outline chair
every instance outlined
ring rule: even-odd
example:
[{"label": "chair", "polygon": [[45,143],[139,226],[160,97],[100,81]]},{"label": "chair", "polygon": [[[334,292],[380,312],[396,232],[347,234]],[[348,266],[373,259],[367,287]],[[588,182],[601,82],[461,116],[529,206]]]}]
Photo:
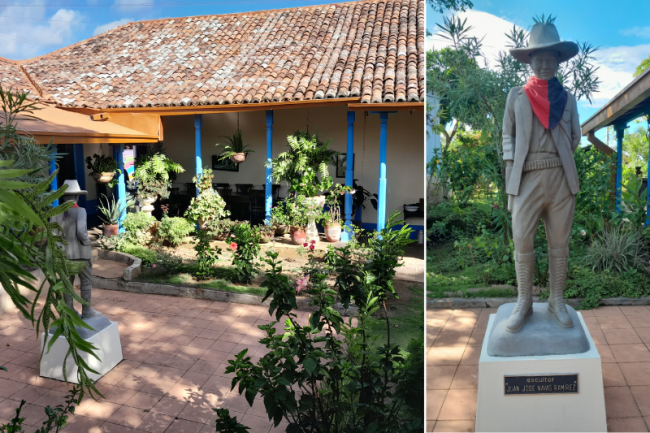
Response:
[{"label": "chair", "polygon": [[249,191],[253,186],[252,184],[236,184],[236,190],[237,194],[243,195],[247,195]]},{"label": "chair", "polygon": [[226,188],[230,188],[230,184],[228,183],[213,183],[213,188],[215,189]]},{"label": "chair", "polygon": [[231,219],[237,221],[250,220],[250,201],[248,196],[240,195],[232,195],[230,208],[231,214]]},{"label": "chair", "polygon": [[265,190],[249,190],[250,206],[250,221],[252,225],[263,223],[265,216]]},{"label": "chair", "polygon": [[194,183],[186,183],[187,195],[191,197],[195,197],[197,193],[196,186],[196,184]]}]

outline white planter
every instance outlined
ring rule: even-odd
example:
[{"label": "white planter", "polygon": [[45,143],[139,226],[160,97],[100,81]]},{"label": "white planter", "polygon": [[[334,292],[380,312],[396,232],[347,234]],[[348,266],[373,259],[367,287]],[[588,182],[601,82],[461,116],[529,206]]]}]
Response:
[{"label": "white planter", "polygon": [[153,203],[155,203],[157,199],[157,195],[152,197],[144,198],[140,198],[139,200],[142,205],[141,210],[151,216],[152,212],[154,209]]},{"label": "white planter", "polygon": [[[320,240],[318,232],[315,221],[316,215],[312,215],[314,216],[309,217],[309,221],[307,227],[307,242],[312,241],[310,240],[318,241]],[[321,212],[326,200],[326,196],[318,196],[314,197],[309,197],[304,200],[308,203],[314,203],[314,208],[320,210]]]}]

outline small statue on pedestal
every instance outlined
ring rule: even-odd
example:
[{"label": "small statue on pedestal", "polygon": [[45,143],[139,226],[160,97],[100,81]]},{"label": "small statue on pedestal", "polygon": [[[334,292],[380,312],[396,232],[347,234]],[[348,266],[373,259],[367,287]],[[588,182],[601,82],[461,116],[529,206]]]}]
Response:
[{"label": "small statue on pedestal", "polygon": [[[88,236],[87,229],[87,217],[86,210],[78,206],[77,202],[80,195],[86,195],[87,191],[80,189],[77,180],[65,180],[64,184],[69,185],[62,198],[62,202],[72,201],[76,202],[71,208],[62,214],[58,215],[53,218],[53,222],[59,223],[63,230],[63,237],[68,244],[62,246],[68,259],[76,261],[85,261],[86,267],[79,273],[80,281],[80,294],[82,299],[87,302],[87,305],[82,305],[82,310],[81,319],[103,316],[103,314],[93,309],[91,305],[91,300],[92,280],[93,276],[92,269],[92,252],[90,246],[91,242]],[[67,306],[74,311],[73,304],[73,297],[66,293],[64,296]],[[73,284],[75,276],[70,277]]]}]

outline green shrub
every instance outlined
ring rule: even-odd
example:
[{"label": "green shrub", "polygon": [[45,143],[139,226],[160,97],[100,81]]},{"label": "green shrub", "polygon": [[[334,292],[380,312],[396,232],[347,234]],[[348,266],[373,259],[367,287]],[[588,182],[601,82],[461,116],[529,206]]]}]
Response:
[{"label": "green shrub", "polygon": [[647,261],[647,255],[641,234],[635,231],[626,230],[614,226],[613,228],[604,230],[602,234],[593,240],[592,244],[586,249],[586,253],[583,259],[585,265],[590,266],[595,271],[614,271],[620,273],[630,269],[635,269],[638,265]]},{"label": "green shrub", "polygon": [[254,262],[259,256],[261,249],[259,242],[260,237],[259,230],[255,227],[251,227],[247,222],[234,225],[232,232],[234,235],[230,247],[233,251],[233,259],[232,263],[237,271],[237,280],[242,283],[250,283],[253,277],[257,272],[258,265]]},{"label": "green shrub", "polygon": [[182,217],[164,217],[160,223],[157,234],[162,241],[167,241],[172,246],[177,246],[182,243],[185,236],[194,231],[194,224]]},{"label": "green shrub", "polygon": [[137,257],[143,260],[143,264],[148,265],[156,263],[158,257],[156,252],[149,249],[143,246],[130,244],[126,244],[128,245],[123,246],[120,251]]},{"label": "green shrub", "polygon": [[640,298],[650,295],[650,279],[645,273],[634,270],[621,273],[609,272],[595,272],[589,267],[577,266],[569,268],[569,273],[564,293],[565,298],[585,298],[580,308],[593,308],[597,307],[601,299],[613,297]]},{"label": "green shrub", "polygon": [[471,203],[463,204],[450,200],[446,200],[436,206],[430,206],[427,215],[427,234],[430,240],[429,244],[432,245],[443,243],[450,240],[456,240],[466,237],[470,238],[480,234],[482,226],[487,227],[492,226],[492,207],[486,203]]},{"label": "green shrub", "polygon": [[147,229],[150,225],[156,221],[155,217],[151,216],[144,212],[137,212],[133,213],[128,213],[122,222],[122,228],[127,232],[143,231]]}]

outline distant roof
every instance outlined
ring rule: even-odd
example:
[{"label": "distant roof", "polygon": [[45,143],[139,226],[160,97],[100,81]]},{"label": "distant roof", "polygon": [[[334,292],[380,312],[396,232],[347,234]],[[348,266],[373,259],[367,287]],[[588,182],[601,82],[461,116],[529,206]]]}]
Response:
[{"label": "distant roof", "polygon": [[[424,102],[425,25],[424,20],[425,0],[363,0],[355,2],[245,13],[178,18],[130,23],[41,57],[16,63],[8,76],[11,81],[21,65],[46,98],[66,107],[115,108],[163,106],[214,105],[242,103],[261,103],[357,97],[362,103]],[[0,61],[0,79],[4,78]]]},{"label": "distant roof", "polygon": [[7,90],[11,89],[15,92],[29,92],[34,97],[38,97],[39,95],[38,91],[30,81],[26,73],[22,70],[19,62],[12,60],[0,57],[0,85],[3,89]]},{"label": "distant roof", "polygon": [[582,123],[582,134],[586,136],[589,132],[593,133],[601,128],[617,124],[630,122],[631,120],[644,114],[650,114],[650,67],[631,82],[622,90],[585,121]]}]

